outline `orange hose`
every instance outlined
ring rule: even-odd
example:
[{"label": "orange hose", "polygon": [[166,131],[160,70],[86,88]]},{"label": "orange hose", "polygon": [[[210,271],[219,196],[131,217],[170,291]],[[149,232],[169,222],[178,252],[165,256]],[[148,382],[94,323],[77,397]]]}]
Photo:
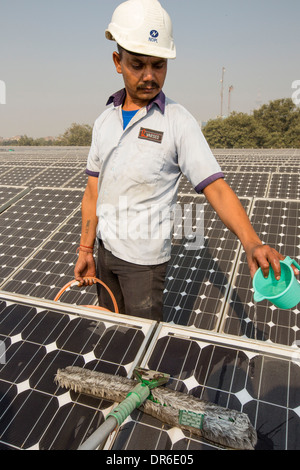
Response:
[{"label": "orange hose", "polygon": [[[106,284],[102,281],[95,277],[96,278],[82,278],[92,280],[99,283],[106,289],[110,296],[114,306],[115,312],[112,313],[119,313],[119,311],[117,303],[115,298],[112,292]],[[70,286],[79,281],[73,280],[69,282],[58,292],[58,293],[55,298],[54,301],[58,301],[58,300],[61,296]],[[83,306],[85,307],[94,308],[110,312],[111,311],[101,307],[90,305],[88,306]]]}]

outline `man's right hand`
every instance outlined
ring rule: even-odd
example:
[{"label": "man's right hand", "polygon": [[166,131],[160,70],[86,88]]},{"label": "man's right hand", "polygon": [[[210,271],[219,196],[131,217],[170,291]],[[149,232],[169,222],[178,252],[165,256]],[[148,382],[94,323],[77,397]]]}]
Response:
[{"label": "man's right hand", "polygon": [[84,285],[93,285],[94,283],[92,278],[96,278],[96,270],[95,261],[92,253],[87,253],[79,250],[79,255],[75,267],[74,271],[75,279],[79,282],[78,286],[81,287]]}]

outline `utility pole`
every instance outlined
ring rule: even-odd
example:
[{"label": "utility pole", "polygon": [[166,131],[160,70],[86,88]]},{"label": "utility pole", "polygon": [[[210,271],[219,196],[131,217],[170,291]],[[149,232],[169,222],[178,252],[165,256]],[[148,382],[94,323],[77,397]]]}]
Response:
[{"label": "utility pole", "polygon": [[221,119],[223,116],[223,100],[224,84],[224,79],[225,69],[223,66],[222,70],[221,87]]},{"label": "utility pole", "polygon": [[230,87],[229,85],[228,100],[228,116],[230,115],[231,111],[230,107],[231,99],[231,93],[233,90],[234,89],[232,85]]}]

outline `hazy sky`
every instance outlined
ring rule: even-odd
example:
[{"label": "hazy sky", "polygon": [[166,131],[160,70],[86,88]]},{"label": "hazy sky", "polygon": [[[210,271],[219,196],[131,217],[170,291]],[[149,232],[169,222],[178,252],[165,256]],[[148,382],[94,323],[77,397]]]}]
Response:
[{"label": "hazy sky", "polygon": [[[104,31],[110,21],[114,9],[122,1],[118,0],[0,0],[0,79],[6,83],[6,104],[0,104],[0,136],[5,137],[25,134],[32,137],[59,136],[74,122],[93,125],[94,120],[105,108],[106,101],[109,95],[123,86],[122,79],[115,71],[111,58],[115,43],[105,40]],[[172,18],[177,55],[177,59],[169,61],[169,68],[164,90],[169,97],[187,107],[198,120],[204,121],[216,117],[220,112],[220,97],[222,66],[226,68],[224,84],[224,111],[227,111],[228,87],[232,84],[231,110],[249,113],[260,105],[274,99],[292,97],[291,83],[295,80],[300,80],[300,0],[160,0]]]}]

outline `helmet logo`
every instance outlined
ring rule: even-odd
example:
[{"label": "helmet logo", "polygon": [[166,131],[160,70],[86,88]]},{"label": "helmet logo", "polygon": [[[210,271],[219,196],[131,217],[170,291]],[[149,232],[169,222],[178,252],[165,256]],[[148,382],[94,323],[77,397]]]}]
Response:
[{"label": "helmet logo", "polygon": [[158,39],[159,34],[157,30],[151,30],[150,33],[149,41],[152,42],[156,42],[156,43],[158,42],[157,37]]}]

